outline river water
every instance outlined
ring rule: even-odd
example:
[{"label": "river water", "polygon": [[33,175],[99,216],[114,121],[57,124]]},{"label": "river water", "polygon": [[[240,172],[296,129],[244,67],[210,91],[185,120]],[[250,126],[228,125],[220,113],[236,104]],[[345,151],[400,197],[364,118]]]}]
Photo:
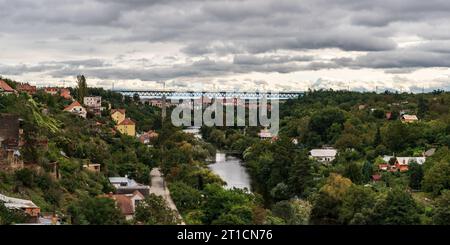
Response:
[{"label": "river water", "polygon": [[235,157],[227,155],[228,154],[218,152],[216,154],[216,158],[214,163],[209,165],[209,168],[216,174],[220,176],[222,180],[223,180],[227,183],[226,188],[230,189],[234,188],[243,189],[247,188],[249,191],[251,190],[250,179],[245,167],[242,165],[242,161]]}]

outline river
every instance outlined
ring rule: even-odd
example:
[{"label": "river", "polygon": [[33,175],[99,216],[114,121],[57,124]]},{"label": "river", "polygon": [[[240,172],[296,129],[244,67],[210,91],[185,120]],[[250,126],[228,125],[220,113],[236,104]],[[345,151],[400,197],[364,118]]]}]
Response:
[{"label": "river", "polygon": [[226,188],[229,189],[234,188],[243,189],[247,188],[249,191],[251,190],[250,177],[247,172],[245,167],[242,165],[242,161],[236,157],[230,156],[224,153],[218,152],[216,154],[216,158],[214,163],[209,165],[209,168],[216,174],[220,176],[222,180],[223,180],[227,183]]}]

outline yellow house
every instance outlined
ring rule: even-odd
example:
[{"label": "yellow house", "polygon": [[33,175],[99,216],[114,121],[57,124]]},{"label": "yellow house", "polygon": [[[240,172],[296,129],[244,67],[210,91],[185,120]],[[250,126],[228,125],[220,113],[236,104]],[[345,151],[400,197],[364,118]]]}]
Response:
[{"label": "yellow house", "polygon": [[118,124],[125,120],[126,113],[125,109],[113,109],[111,112],[111,116],[114,121]]},{"label": "yellow house", "polygon": [[126,118],[116,126],[116,129],[122,134],[135,137],[136,132],[136,127],[135,122],[128,118]]}]

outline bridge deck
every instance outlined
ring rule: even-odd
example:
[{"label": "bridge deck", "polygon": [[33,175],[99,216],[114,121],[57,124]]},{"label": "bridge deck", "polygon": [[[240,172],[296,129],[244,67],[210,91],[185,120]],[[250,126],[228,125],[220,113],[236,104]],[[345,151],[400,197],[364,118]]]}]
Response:
[{"label": "bridge deck", "polygon": [[124,95],[132,96],[137,93],[141,97],[148,97],[161,98],[164,96],[167,98],[197,98],[201,97],[218,98],[258,98],[265,97],[275,99],[273,98],[284,99],[293,99],[303,95],[305,92],[269,92],[247,91],[203,91],[181,91],[159,90],[114,90],[114,92],[120,93]]}]

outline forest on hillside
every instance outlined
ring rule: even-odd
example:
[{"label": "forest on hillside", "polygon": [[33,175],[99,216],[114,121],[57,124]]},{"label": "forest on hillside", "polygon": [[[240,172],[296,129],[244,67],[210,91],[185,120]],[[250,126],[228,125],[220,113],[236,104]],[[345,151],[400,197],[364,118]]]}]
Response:
[{"label": "forest on hillside", "polygon": [[[265,205],[288,224],[450,224],[450,182],[450,93],[441,91],[425,94],[415,94],[386,92],[381,94],[344,91],[310,91],[296,100],[290,100],[280,106],[280,133],[275,139],[261,140],[258,136],[259,128],[202,128],[203,138],[222,149],[236,153],[244,160],[253,182],[253,190],[264,197]],[[388,168],[394,167],[396,157],[421,157],[428,151],[435,153],[426,158],[426,163],[409,162],[408,171],[383,171],[380,166],[389,164]],[[339,153],[331,163],[324,164],[310,157],[309,150],[333,146]],[[418,121],[411,123],[403,123],[400,117],[405,114],[417,115]],[[382,156],[393,156],[388,162]]]},{"label": "forest on hillside", "polygon": [[[26,167],[15,171],[0,171],[0,192],[5,195],[32,200],[45,212],[58,214],[64,224],[172,224],[177,221],[162,199],[151,195],[136,211],[135,219],[126,221],[113,201],[103,196],[113,191],[107,177],[127,175],[144,185],[150,183],[150,169],[160,167],[169,185],[172,196],[185,224],[450,224],[450,94],[439,90],[429,94],[385,93],[380,94],[343,91],[310,91],[297,99],[280,104],[280,134],[273,139],[261,140],[258,135],[260,127],[202,127],[203,141],[182,132],[181,128],[174,127],[169,120],[162,120],[160,109],[141,102],[137,96],[129,97],[99,88],[88,88],[85,94],[101,96],[106,110],[100,115],[88,114],[87,119],[62,111],[72,101],[40,91],[31,96],[25,93],[0,96],[0,114],[14,114],[22,118],[25,143],[20,152]],[[235,153],[243,160],[252,180],[252,192],[224,188],[224,182],[208,168],[207,159],[213,157],[217,148]],[[110,115],[111,108],[124,108],[136,124],[138,133],[153,130],[160,134],[151,147],[144,145],[135,138],[117,133]],[[425,163],[410,162],[407,171],[384,171],[379,167],[384,164],[395,165],[395,159],[385,162],[382,156],[407,157],[420,157],[432,148],[434,154],[427,157]],[[325,164],[310,157],[309,150],[326,146],[335,148],[339,152],[333,161]],[[6,209],[0,203],[0,224],[22,223],[25,217]],[[89,163],[101,164],[101,173],[87,172],[82,166]],[[403,114],[417,115],[418,121],[406,124],[400,120]],[[61,178],[55,179],[51,175],[54,162],[59,164]],[[70,89],[74,99],[79,97],[80,89]],[[13,88],[18,87],[15,81],[4,79]],[[48,142],[48,146],[40,147],[42,141]]]}]

